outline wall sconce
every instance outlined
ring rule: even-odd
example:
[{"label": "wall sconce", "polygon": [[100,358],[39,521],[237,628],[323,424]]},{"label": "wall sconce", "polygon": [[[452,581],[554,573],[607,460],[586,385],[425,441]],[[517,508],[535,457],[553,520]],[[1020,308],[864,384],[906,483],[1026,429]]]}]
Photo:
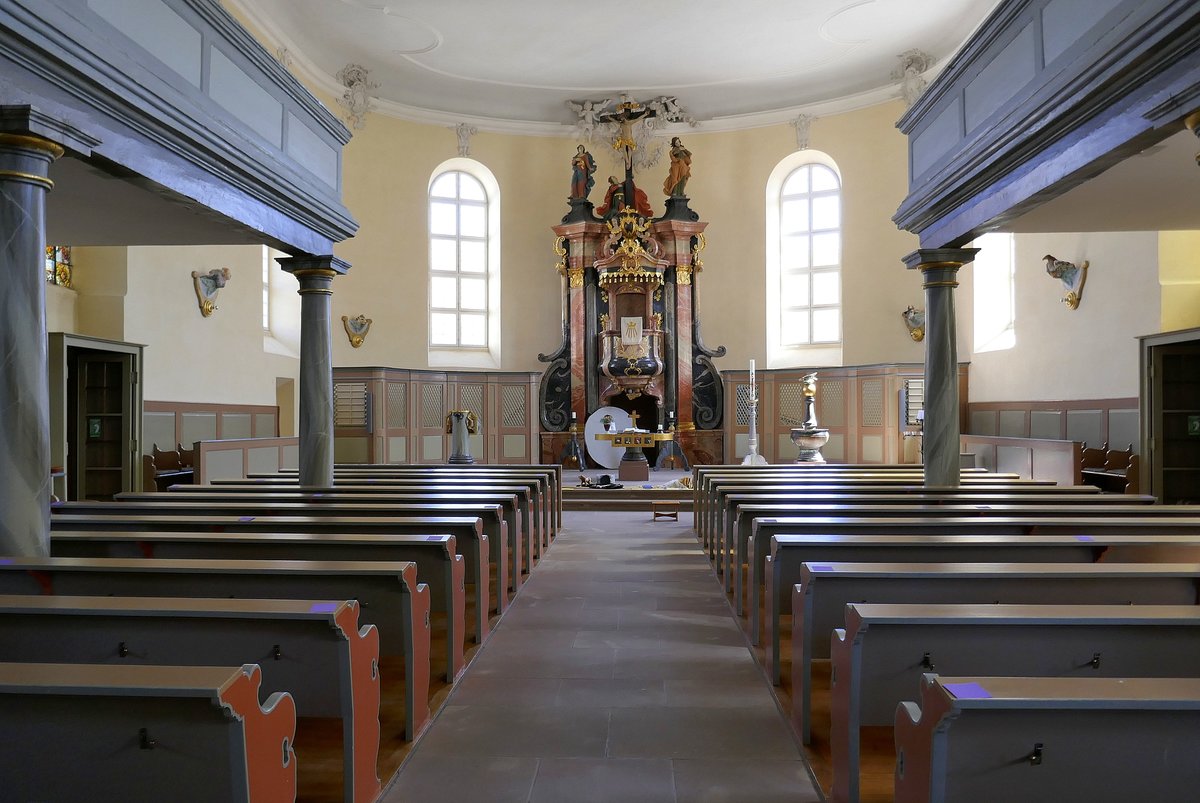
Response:
[{"label": "wall sconce", "polygon": [[1073,310],[1077,308],[1081,300],[1084,286],[1086,282],[1089,262],[1085,260],[1078,264],[1057,259],[1049,254],[1043,257],[1046,264],[1046,270],[1049,275],[1060,280],[1067,293],[1061,300],[1069,309]]},{"label": "wall sconce", "polygon": [[220,289],[224,287],[231,277],[231,270],[227,268],[214,269],[202,274],[196,271],[191,272],[195,291],[200,311],[203,317],[210,317],[217,308],[215,302]]},{"label": "wall sconce", "polygon": [[342,316],[344,327],[352,347],[359,348],[364,342],[373,321],[360,314],[354,318],[349,318],[346,316]]},{"label": "wall sconce", "polygon": [[911,338],[915,342],[921,342],[925,336],[925,312],[910,305],[901,313]]}]

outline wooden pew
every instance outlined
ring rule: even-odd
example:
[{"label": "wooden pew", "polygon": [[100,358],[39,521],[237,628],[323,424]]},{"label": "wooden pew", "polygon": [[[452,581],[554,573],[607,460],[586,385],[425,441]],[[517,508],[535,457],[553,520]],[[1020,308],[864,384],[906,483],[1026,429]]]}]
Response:
[{"label": "wooden pew", "polygon": [[0,594],[14,594],[87,596],[220,597],[255,599],[358,599],[362,624],[372,624],[379,628],[380,654],[385,658],[403,658],[404,668],[405,737],[412,741],[429,722],[429,624],[430,598],[428,586],[416,582],[416,565],[408,562],[267,561],[7,557],[0,559]]},{"label": "wooden pew", "polygon": [[1068,677],[1200,677],[1200,606],[1034,605],[913,605],[847,604],[844,628],[836,628],[831,638],[831,742],[834,776],[831,799],[840,803],[859,800],[860,730],[863,726],[892,726],[898,705],[912,695],[923,674]]},{"label": "wooden pew", "polygon": [[[343,800],[370,803],[382,792],[377,769],[380,729],[379,635],[374,625],[358,626],[359,607],[356,601],[296,600],[258,600],[0,595],[0,662],[102,664],[123,667],[152,665],[229,666],[256,661],[263,670],[261,693],[289,692],[301,717],[337,717],[341,718]],[[306,741],[302,726],[299,746],[306,761],[318,757],[319,748]],[[300,772],[300,796],[306,796],[304,772]]]},{"label": "wooden pew", "polygon": [[[536,484],[517,480],[505,481],[475,480],[471,478],[447,477],[403,477],[339,476],[335,474],[334,487],[372,486],[406,490],[412,492],[459,494],[498,493],[516,496],[520,522],[520,530],[526,537],[525,564],[529,568],[541,554],[543,541],[549,543],[548,533],[543,532],[540,496],[532,491]],[[243,480],[216,480],[212,485],[224,488],[255,483],[276,487],[299,488],[294,479],[276,476],[253,476]]]},{"label": "wooden pew", "polygon": [[755,519],[747,562],[751,566],[746,601],[750,613],[751,638],[757,646],[760,630],[767,555],[771,553],[771,537],[783,534],[870,535],[1075,535],[1085,540],[1100,536],[1129,535],[1153,536],[1186,535],[1200,533],[1200,516],[1172,514],[1166,506],[1154,506],[1141,515],[1115,516],[1106,511],[1103,516],[1082,516],[1068,508],[1053,515],[1044,510],[1035,509],[1007,516],[993,515],[937,517],[927,512],[924,516],[864,517],[859,516]]},{"label": "wooden pew", "polygon": [[[372,525],[370,531],[394,533],[398,535],[454,535],[459,554],[464,557],[466,577],[472,585],[475,613],[471,629],[476,643],[482,643],[489,629],[488,614],[493,606],[502,611],[501,594],[490,595],[490,540],[484,532],[481,518],[473,516],[403,515],[393,506],[329,501],[310,505],[296,501],[278,502],[269,498],[247,498],[234,502],[204,502],[195,498],[163,494],[150,498],[113,504],[66,503],[52,506],[51,530],[105,529],[103,522],[122,522],[131,517],[139,518],[134,525],[118,524],[120,529],[157,529],[175,531],[190,529],[175,523],[159,529],[143,525],[142,517],[176,516],[206,523],[206,531],[311,532],[294,517],[383,519],[388,523],[383,527]],[[320,532],[354,533],[359,530],[322,526]],[[212,515],[235,517],[236,524],[209,521]],[[271,523],[280,517],[291,517],[274,528]],[[501,582],[507,577],[503,566],[497,571]],[[421,506],[409,506],[418,514]],[[435,598],[441,591],[433,587]]]},{"label": "wooden pew", "polygon": [[269,480],[233,480],[206,486],[172,486],[171,493],[192,494],[201,496],[243,493],[251,496],[274,492],[336,495],[349,494],[387,497],[379,502],[389,504],[400,501],[422,504],[449,504],[459,506],[459,512],[482,515],[475,505],[501,505],[508,532],[510,591],[515,592],[522,581],[522,576],[531,570],[534,538],[524,524],[528,511],[516,494],[479,490],[464,492],[433,491],[411,486],[396,486],[385,482],[356,484],[342,483],[329,487],[288,485]]},{"label": "wooden pew", "polygon": [[1200,680],[1193,678],[1052,678],[946,677],[927,675],[922,678],[918,702],[902,702],[895,717],[896,751],[895,802],[900,803],[995,800],[1000,789],[1003,799],[1028,803],[1059,803],[1063,801],[1194,801],[1200,780]]},{"label": "wooden pew", "polygon": [[[786,527],[786,522],[821,517],[853,516],[863,518],[900,517],[978,517],[1034,515],[1057,518],[1069,516],[1138,516],[1153,515],[1200,516],[1200,506],[1189,508],[1179,506],[1148,508],[1155,501],[1154,497],[1139,497],[1136,504],[1115,504],[1110,501],[1093,504],[1093,500],[1125,498],[1102,495],[1069,497],[1041,495],[1031,501],[1020,495],[988,494],[992,501],[978,502],[980,495],[965,494],[953,495],[912,494],[897,501],[884,503],[865,495],[849,496],[828,502],[797,502],[784,505],[765,505],[727,506],[729,522],[717,539],[717,571],[724,575],[726,591],[740,590],[742,567],[747,564],[750,544],[756,527]],[[767,543],[765,533],[758,545]]]},{"label": "wooden pew", "polygon": [[304,505],[305,515],[321,515],[321,510],[328,506],[363,505],[365,510],[384,505],[398,517],[421,516],[478,516],[490,547],[489,560],[496,573],[497,582],[489,584],[493,590],[492,611],[502,613],[508,605],[508,591],[514,590],[519,581],[513,581],[512,560],[520,558],[522,550],[519,529],[509,529],[509,519],[517,523],[515,497],[505,497],[511,504],[506,513],[506,505],[499,502],[462,501],[460,497],[451,497],[449,502],[442,494],[431,495],[375,488],[308,490],[249,487],[181,486],[167,494],[119,493],[113,498],[119,502],[233,503],[279,502]]},{"label": "wooden pew", "polygon": [[704,529],[701,537],[711,553],[714,534],[721,527],[725,512],[725,500],[730,494],[745,493],[781,496],[809,493],[854,493],[921,494],[934,493],[951,494],[974,493],[1036,494],[1087,493],[1100,494],[1093,486],[1058,486],[1050,482],[999,480],[988,477],[988,482],[969,482],[957,487],[932,488],[923,485],[919,479],[906,478],[886,481],[858,479],[849,476],[813,484],[800,484],[775,481],[767,484],[741,477],[729,479],[713,478],[714,485],[701,519]]},{"label": "wooden pew", "polygon": [[860,563],[825,562],[803,565],[800,583],[792,588],[793,615],[791,636],[793,713],[805,744],[811,740],[811,695],[812,661],[825,656],[833,630],[843,625],[845,606],[853,602],[904,604],[995,604],[1196,605],[1200,600],[1200,564],[938,563]]},{"label": "wooden pew", "polygon": [[547,477],[552,501],[555,530],[562,527],[562,507],[563,495],[562,466],[558,464],[489,464],[481,463],[461,465],[438,465],[405,463],[369,464],[339,463],[335,465],[335,471],[346,469],[368,469],[384,467],[390,470],[416,470],[436,474],[460,474],[467,475],[471,472],[493,473],[498,472],[507,472]]},{"label": "wooden pew", "polygon": [[0,662],[0,775],[5,799],[15,801],[84,800],[101,802],[163,799],[166,789],[172,801],[239,801],[272,803],[295,800],[297,759],[292,747],[296,730],[296,708],[289,694],[276,692],[259,704],[260,668],[255,665],[232,667],[123,666]]},{"label": "wooden pew", "polygon": [[542,531],[552,540],[561,524],[561,474],[549,468],[513,468],[492,466],[459,470],[454,467],[405,468],[390,465],[376,466],[339,464],[335,466],[335,478],[371,478],[430,477],[463,479],[478,483],[488,483],[512,481],[533,481],[532,490],[537,495],[542,513]]},{"label": "wooden pew", "polygon": [[[732,545],[749,538],[753,518],[782,517],[802,514],[808,505],[968,505],[975,509],[985,510],[995,505],[1045,506],[1050,505],[1098,505],[1106,508],[1112,505],[1151,505],[1157,502],[1156,497],[1139,495],[1121,496],[1097,493],[1082,493],[1030,494],[1018,492],[1006,493],[994,490],[988,493],[978,493],[968,490],[956,493],[929,492],[883,493],[786,493],[782,494],[732,493],[724,497],[724,513],[713,536],[715,553],[719,556]],[[726,567],[718,560],[717,569],[723,572]]]},{"label": "wooden pew", "polygon": [[208,532],[190,527],[203,521],[183,516],[169,519],[166,527],[159,527],[161,517],[98,517],[83,517],[69,529],[51,530],[51,554],[56,557],[160,558],[170,560],[349,561],[413,562],[417,567],[417,578],[429,585],[431,610],[444,616],[432,630],[447,640],[441,666],[447,682],[453,684],[465,667],[465,629],[464,562],[452,535],[371,534],[256,531],[231,528],[227,531]]}]

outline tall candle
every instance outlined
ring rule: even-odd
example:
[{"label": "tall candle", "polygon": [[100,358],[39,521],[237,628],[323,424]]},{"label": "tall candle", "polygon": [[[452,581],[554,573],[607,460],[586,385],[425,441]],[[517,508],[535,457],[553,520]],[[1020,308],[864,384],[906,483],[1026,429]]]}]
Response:
[{"label": "tall candle", "polygon": [[749,368],[749,380],[752,387],[755,382],[755,360],[751,358]]}]

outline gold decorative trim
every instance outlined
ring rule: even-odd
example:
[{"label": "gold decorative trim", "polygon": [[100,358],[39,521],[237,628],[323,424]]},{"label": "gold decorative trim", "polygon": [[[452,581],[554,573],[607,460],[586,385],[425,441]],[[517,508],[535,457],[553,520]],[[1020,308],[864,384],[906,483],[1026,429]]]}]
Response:
[{"label": "gold decorative trim", "polygon": [[554,253],[560,258],[555,267],[562,277],[568,276],[567,269],[567,249],[563,246],[566,241],[566,236],[558,236],[555,241],[553,247]]},{"label": "gold decorative trim", "polygon": [[947,281],[925,282],[921,285],[925,288],[948,287],[955,288],[959,286],[958,282],[953,280]]},{"label": "gold decorative trim", "polygon": [[333,279],[339,274],[335,271],[327,268],[303,268],[292,271],[292,274],[298,278],[326,278]]},{"label": "gold decorative trim", "polygon": [[28,135],[5,133],[0,133],[0,146],[5,146],[30,149],[50,154],[53,160],[62,157],[66,151],[60,145],[39,137]]},{"label": "gold decorative trim", "polygon": [[704,232],[697,233],[697,241],[692,250],[692,273],[698,273],[703,271],[703,262],[698,255],[706,248],[706,240]]},{"label": "gold decorative trim", "polygon": [[43,187],[48,190],[54,188],[54,182],[47,177],[19,171],[9,170],[0,170],[0,178],[29,182]]},{"label": "gold decorative trim", "polygon": [[911,339],[915,342],[922,342],[925,336],[925,331],[924,327],[916,327],[909,331]]},{"label": "gold decorative trim", "polygon": [[358,348],[362,346],[368,333],[373,320],[365,317],[366,316],[361,314],[353,318],[348,318],[348,316],[342,316],[343,325],[349,340],[353,348]]},{"label": "gold decorative trim", "polygon": [[692,273],[692,268],[681,264],[676,267],[676,285],[691,285]]},{"label": "gold decorative trim", "polygon": [[569,287],[574,288],[582,288],[584,284],[584,268],[568,268],[567,273],[569,280]]}]

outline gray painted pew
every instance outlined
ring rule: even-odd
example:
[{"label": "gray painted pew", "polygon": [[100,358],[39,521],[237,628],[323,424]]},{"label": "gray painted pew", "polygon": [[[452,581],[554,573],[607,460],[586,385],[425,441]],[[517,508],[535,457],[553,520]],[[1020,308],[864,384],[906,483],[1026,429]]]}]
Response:
[{"label": "gray painted pew", "polygon": [[292,747],[296,731],[296,708],[289,694],[276,692],[259,704],[260,668],[252,664],[239,667],[116,666],[74,664],[0,663],[0,777],[6,801],[87,801],[95,803],[160,800],[169,788],[170,800],[185,803],[293,801],[296,793],[297,758]]},{"label": "gray painted pew", "polygon": [[833,772],[832,800],[842,802],[859,800],[861,726],[892,726],[898,704],[910,697],[925,672],[953,675],[973,675],[1088,678],[1093,677],[1200,677],[1200,606],[1038,605],[916,605],[847,604],[844,628],[836,628],[831,638],[831,740]]},{"label": "gray painted pew", "polygon": [[[525,539],[524,561],[526,573],[540,554],[542,540],[548,537],[542,533],[540,505],[536,494],[532,494],[528,483],[502,483],[453,477],[424,479],[419,477],[334,476],[334,488],[363,486],[380,487],[411,492],[438,493],[453,495],[474,494],[503,494],[517,497],[518,518],[520,522],[520,531]],[[255,477],[238,480],[214,480],[211,485],[224,488],[257,484],[269,487],[299,489],[294,478],[274,476],[270,477]]]},{"label": "gray painted pew", "polygon": [[[1026,513],[1015,512],[1011,515],[985,515],[996,511],[979,511],[979,516],[901,516],[872,518],[859,516],[755,519],[747,559],[750,568],[745,601],[750,613],[752,637],[756,644],[761,628],[760,614],[765,582],[766,559],[771,553],[771,537],[784,534],[862,535],[1075,535],[1084,540],[1100,536],[1137,535],[1160,540],[1157,536],[1176,535],[1200,535],[1200,516],[1172,515],[1164,505],[1146,508],[1143,515],[1116,516],[1107,514],[1088,517],[1075,514],[1070,507],[1053,513],[1033,508]],[[738,579],[742,572],[733,572]]]},{"label": "gray painted pew", "polygon": [[56,557],[159,558],[169,560],[280,560],[413,562],[417,567],[417,578],[429,587],[431,610],[445,615],[446,650],[441,664],[447,683],[453,683],[465,667],[465,642],[464,560],[456,551],[455,536],[433,535],[328,533],[266,532],[216,532],[192,531],[185,526],[194,519],[173,519],[181,525],[177,531],[158,531],[157,522],[133,517],[110,521],[103,517],[90,518],[78,529],[51,529],[51,554]]},{"label": "gray painted pew", "polygon": [[221,597],[252,599],[358,599],[362,624],[374,624],[380,631],[380,655],[404,658],[405,737],[412,740],[429,722],[430,635],[430,598],[428,586],[416,582],[417,566],[410,562],[267,561],[6,557],[0,559],[0,594],[60,594],[72,596]]},{"label": "gray painted pew", "polygon": [[[369,484],[339,484],[333,487],[311,486],[299,486],[264,480],[231,480],[212,485],[172,486],[169,493],[184,496],[202,498],[240,494],[259,496],[275,492],[308,494],[318,498],[318,494],[338,495],[345,494],[379,497],[380,503],[446,504],[459,506],[459,514],[486,516],[485,509],[479,506],[499,505],[503,511],[508,537],[507,543],[508,547],[509,588],[514,594],[522,579],[522,574],[530,572],[530,559],[533,538],[522,524],[525,517],[519,498],[513,494],[485,492],[433,492],[403,487]],[[496,547],[493,545],[494,564]]]},{"label": "gray painted pew", "polygon": [[[298,717],[339,717],[342,721],[343,800],[370,803],[382,792],[376,764],[380,741],[379,633],[373,625],[358,627],[359,607],[356,601],[296,600],[258,600],[0,595],[0,662],[102,664],[120,667],[155,665],[196,666],[232,666],[255,661],[263,671],[261,693],[287,692],[294,698]],[[315,756],[301,732],[301,755]]]},{"label": "gray painted pew", "polygon": [[[1159,506],[1149,509],[1148,503],[1131,505],[1097,504],[1076,500],[1064,502],[1058,497],[1048,497],[1030,503],[1018,497],[1007,497],[990,503],[960,503],[953,498],[935,503],[910,502],[878,503],[872,500],[825,503],[801,503],[787,505],[785,509],[754,516],[746,509],[735,526],[726,530],[730,538],[717,537],[718,555],[725,563],[718,562],[718,570],[724,572],[727,591],[733,590],[737,598],[742,596],[742,567],[746,565],[750,551],[750,543],[757,531],[762,530],[754,547],[765,549],[771,534],[789,531],[789,522],[807,522],[816,517],[899,518],[914,517],[937,519],[954,517],[967,518],[1036,516],[1046,518],[1082,517],[1189,516],[1200,520],[1200,506]],[[914,496],[919,500],[926,496]]]},{"label": "gray painted pew", "polygon": [[[206,502],[192,497],[175,498],[175,494],[159,494],[157,498],[125,502],[121,504],[68,502],[52,504],[51,530],[137,530],[225,532],[232,531],[353,534],[386,530],[387,534],[406,535],[452,535],[455,539],[458,553],[464,557],[466,578],[472,586],[476,609],[472,630],[476,643],[482,643],[488,631],[488,611],[500,603],[500,595],[490,595],[490,543],[482,528],[482,520],[473,516],[395,515],[395,509],[386,505],[329,502],[311,505],[299,502],[277,502],[271,499],[248,498],[234,502]],[[299,523],[296,516],[343,520],[364,517],[386,521],[367,530],[344,528],[334,525],[311,529]],[[146,525],[142,520],[145,516],[186,518],[204,526],[190,527],[185,524],[173,523],[159,527]],[[436,578],[430,579],[435,599],[440,592]],[[226,519],[213,523],[211,516],[236,517],[236,523]],[[292,517],[274,528],[270,523],[280,517]]]},{"label": "gray painted pew", "polygon": [[162,502],[199,503],[276,502],[306,505],[305,515],[320,515],[318,508],[343,505],[387,506],[398,516],[478,516],[490,544],[490,563],[497,573],[496,583],[491,584],[494,591],[494,611],[501,614],[507,606],[508,592],[515,589],[518,582],[513,580],[512,561],[520,559],[522,549],[519,531],[509,527],[510,520],[515,524],[518,520],[515,497],[507,498],[511,504],[507,512],[505,504],[445,500],[433,501],[425,494],[375,488],[309,490],[301,488],[276,488],[221,486],[173,486],[169,493],[121,493],[114,497],[117,502]]},{"label": "gray painted pew", "polygon": [[811,682],[812,661],[827,656],[830,634],[844,623],[845,606],[850,603],[923,604],[997,604],[1196,605],[1200,600],[1200,564],[930,563],[821,563],[802,566],[800,583],[792,589],[792,682],[793,712],[805,743],[810,740]]},{"label": "gray painted pew", "polygon": [[725,499],[734,494],[747,493],[781,496],[811,493],[896,494],[951,494],[996,493],[1030,495],[1072,493],[1089,493],[1078,486],[1063,487],[1048,483],[1038,483],[1027,481],[998,480],[990,477],[956,487],[929,487],[922,485],[920,480],[908,478],[885,481],[857,481],[851,477],[811,484],[760,482],[739,477],[727,480],[720,479],[698,521],[705,529],[699,534],[711,554],[715,547],[715,535],[725,512]]},{"label": "gray painted pew", "polygon": [[[557,464],[468,464],[446,465],[416,464],[371,464],[337,463],[334,468],[336,474],[340,473],[351,474],[382,470],[394,474],[404,473],[421,475],[470,477],[507,476],[534,477],[544,482],[549,502],[551,535],[555,535],[562,524],[562,466]],[[299,472],[287,469],[278,473],[289,476]]]},{"label": "gray painted pew", "polygon": [[917,703],[903,702],[895,712],[896,757],[895,803],[1009,800],[1024,803],[1062,803],[1066,801],[1195,801],[1200,784],[1200,680],[1189,678],[1051,678],[947,677],[924,675]]},{"label": "gray painted pew", "polygon": [[[979,510],[998,505],[1042,506],[1059,505],[1091,505],[1105,508],[1153,505],[1157,500],[1153,496],[1088,493],[1031,494],[1021,493],[976,493],[968,491],[954,494],[938,493],[873,494],[859,493],[831,493],[815,494],[795,493],[779,494],[735,493],[725,497],[725,511],[713,536],[715,552],[730,561],[727,550],[731,544],[738,544],[749,538],[754,518],[802,516],[810,505],[828,506],[833,505],[869,506],[880,505],[937,505],[965,505]],[[725,572],[727,564],[717,560],[718,571]],[[726,533],[736,533],[733,537],[726,537]]]},{"label": "gray painted pew", "polygon": [[432,472],[425,469],[406,469],[389,466],[352,466],[338,463],[334,470],[334,478],[426,478],[431,477],[465,481],[469,484],[485,486],[491,484],[510,482],[528,483],[539,512],[540,530],[545,540],[543,546],[548,548],[560,525],[556,510],[561,504],[561,494],[555,491],[557,483],[552,472],[501,468],[493,469],[482,468],[459,471],[438,469]]}]

